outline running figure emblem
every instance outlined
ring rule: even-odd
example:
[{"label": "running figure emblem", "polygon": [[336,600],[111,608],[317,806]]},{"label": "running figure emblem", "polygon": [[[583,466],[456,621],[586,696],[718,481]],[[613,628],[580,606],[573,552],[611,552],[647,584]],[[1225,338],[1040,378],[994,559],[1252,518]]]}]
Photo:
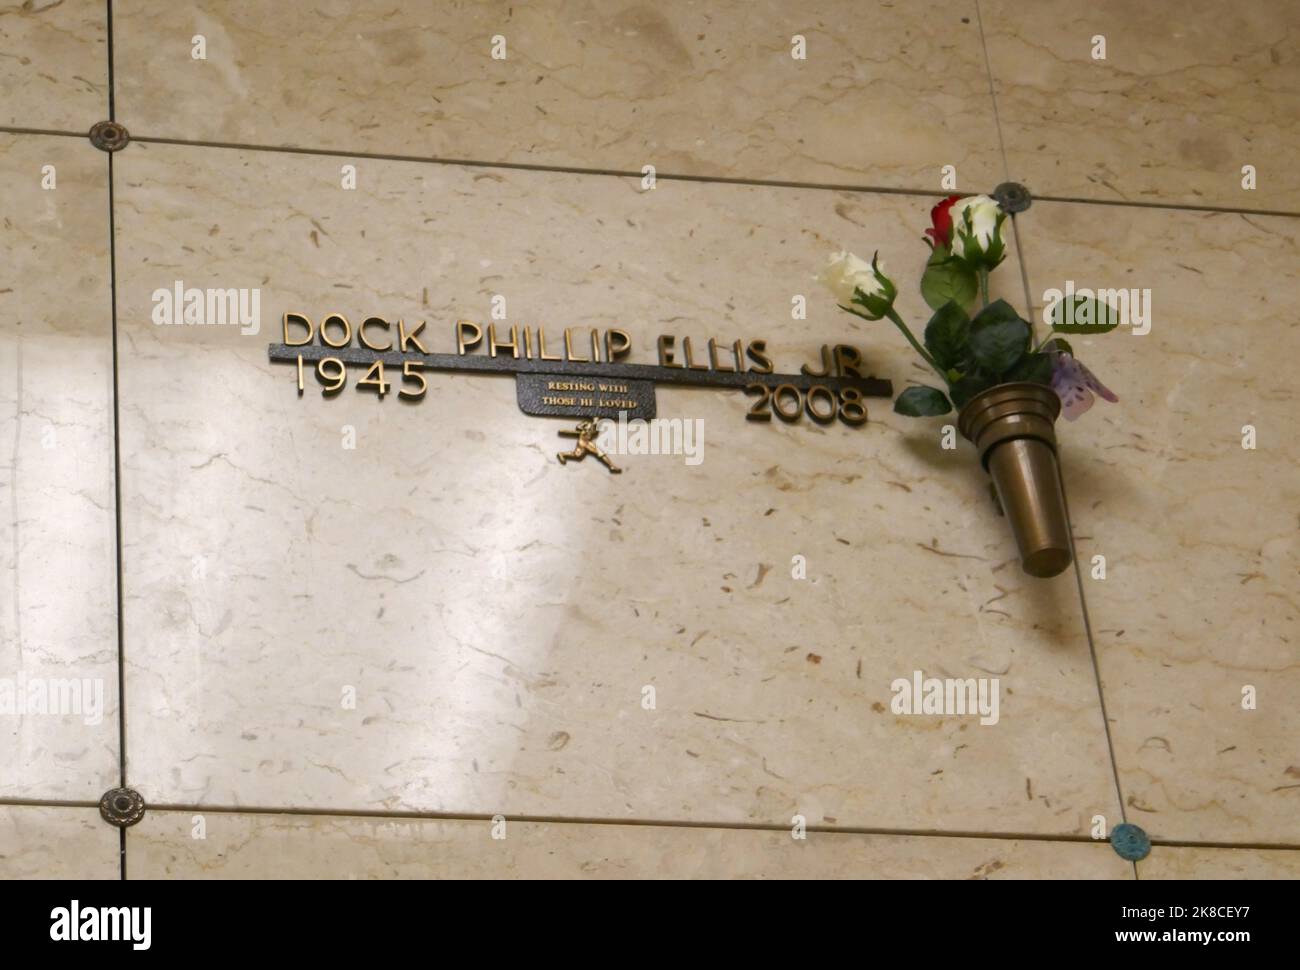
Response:
[{"label": "running figure emblem", "polygon": [[558,432],[561,436],[574,437],[578,439],[572,451],[556,453],[561,464],[565,464],[569,461],[580,461],[588,454],[593,455],[607,467],[612,474],[619,474],[622,470],[613,464],[609,457],[598,447],[593,439],[597,432],[596,422],[592,419],[585,419],[573,430],[562,430]]}]

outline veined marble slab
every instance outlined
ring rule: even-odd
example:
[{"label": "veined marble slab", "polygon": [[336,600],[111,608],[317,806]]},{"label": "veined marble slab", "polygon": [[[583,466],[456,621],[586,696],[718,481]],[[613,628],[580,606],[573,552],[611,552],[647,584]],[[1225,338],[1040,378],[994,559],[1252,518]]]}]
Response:
[{"label": "veined marble slab", "polygon": [[1140,876],[1143,880],[1164,879],[1215,879],[1228,880],[1251,879],[1300,879],[1300,851],[1283,849],[1275,850],[1227,848],[1157,847],[1148,858],[1138,864]]},{"label": "veined marble slab", "polygon": [[[843,315],[810,279],[832,248],[878,249],[908,285],[899,307],[919,324],[926,199],[678,182],[643,194],[634,180],[379,161],[359,162],[357,190],[341,190],[336,158],[134,144],[118,157],[118,242],[129,776],[151,802],[788,824],[799,813],[812,824],[1083,834],[1118,810],[1074,580],[1026,581],[971,453],[940,449],[940,423],[904,420],[875,398],[866,428],[747,423],[749,397],[716,391],[660,390],[659,416],[703,420],[705,459],[692,467],[680,456],[627,457],[620,477],[594,464],[558,465],[562,423],[522,416],[509,378],[433,376],[426,401],[413,406],[349,388],[339,397],[297,396],[293,365],[269,365],[265,351],[284,309],[427,320],[435,341],[450,341],[455,318],[487,318],[493,294],[506,295],[510,322],[626,327],[646,361],[660,332],[766,337],[779,363],[794,367],[841,339],[860,345],[873,371],[902,385],[923,374],[897,332]],[[260,287],[265,323],[256,336],[232,326],[156,326],[151,296],[178,280],[197,287]],[[919,669],[927,676],[1000,678],[1001,719],[893,715],[891,684]],[[1013,261],[994,283],[1015,300],[1021,283]],[[808,295],[807,320],[790,319],[797,294]],[[805,557],[806,579],[792,579],[794,556]]]},{"label": "veined marble slab", "polygon": [[1,796],[73,800],[96,799],[118,779],[118,695],[115,522],[113,477],[112,318],[109,275],[107,160],[86,141],[62,137],[0,135],[0,241],[5,269],[0,289],[0,616],[0,792]]},{"label": "veined marble slab", "polygon": [[108,117],[107,3],[90,0],[6,0],[0,4],[0,90],[5,91],[0,103],[0,125],[18,127],[87,132],[93,124]]},{"label": "veined marble slab", "polygon": [[1115,288],[1149,290],[1149,333],[1134,325],[1103,336],[1070,338],[1079,356],[1120,398],[1060,428],[1081,563],[1105,556],[1105,580],[1093,579],[1089,564],[1085,586],[1128,817],[1156,837],[1185,841],[1300,842],[1300,760],[1295,741],[1300,732],[1297,579],[1300,574],[1300,449],[1294,431],[1298,398],[1288,362],[1300,354],[1300,328],[1293,307],[1300,285],[1300,221],[1284,217],[1124,209],[1042,202],[1021,217],[1021,235],[1036,300],[1050,287]]},{"label": "veined marble slab", "polygon": [[119,879],[121,875],[119,830],[103,821],[95,808],[13,805],[0,805],[0,879]]},{"label": "veined marble slab", "polygon": [[219,813],[152,812],[129,833],[129,878],[462,878],[587,879],[651,878],[698,879],[762,878],[1133,879],[1132,867],[1104,844],[1018,840],[810,832],[800,841],[789,832],[669,826],[548,823],[505,820],[461,821]]},{"label": "veined marble slab", "polygon": [[[1254,0],[1227,8],[1213,0],[1093,0],[1085,4],[1064,0],[1027,4],[1013,0],[981,0],[980,11],[1011,177],[1043,196],[1300,212],[1300,175],[1293,161],[1300,138],[1300,6],[1285,0]],[[1244,166],[1253,167],[1254,189],[1244,188]]]},{"label": "veined marble slab", "polygon": [[[1004,174],[975,3],[922,0],[877,9],[842,0],[800,6],[773,0],[725,0],[711,3],[574,0],[536,4],[457,2],[431,6],[332,1],[313,5],[207,2],[183,5],[151,0],[117,5],[114,17],[118,118],[139,135],[427,157],[639,171],[648,164],[665,173],[940,190],[944,166],[952,166],[963,190],[986,191]],[[205,60],[192,57],[194,37],[204,37]],[[799,37],[807,57],[794,58]]]}]

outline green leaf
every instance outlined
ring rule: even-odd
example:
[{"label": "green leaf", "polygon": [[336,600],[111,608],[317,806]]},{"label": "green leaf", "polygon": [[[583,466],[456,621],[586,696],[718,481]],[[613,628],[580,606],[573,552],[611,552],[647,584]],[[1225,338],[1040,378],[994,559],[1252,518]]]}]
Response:
[{"label": "green leaf", "polygon": [[1055,336],[1044,343],[1044,350],[1067,353],[1073,356],[1073,351],[1071,345],[1063,338]]},{"label": "green leaf", "polygon": [[1119,324],[1119,313],[1117,309],[1102,301],[1092,298],[1083,299],[1076,296],[1070,296],[1059,301],[1050,308],[1049,317],[1053,331],[1077,334],[1096,334],[1105,333],[1117,328]]},{"label": "green leaf", "polygon": [[978,280],[974,271],[962,262],[951,257],[946,249],[937,248],[932,253],[922,277],[920,285],[922,296],[932,310],[940,310],[946,303],[953,302],[965,307],[976,298],[978,291]]},{"label": "green leaf", "polygon": [[977,315],[970,327],[970,343],[971,355],[981,371],[994,375],[1002,374],[1014,366],[1027,351],[1030,338],[1030,327],[1005,300],[998,300],[988,306]]},{"label": "green leaf", "polygon": [[935,312],[926,327],[924,335],[924,344],[944,371],[955,369],[964,361],[968,352],[969,336],[969,318],[960,305],[950,300]]},{"label": "green leaf", "polygon": [[1015,309],[1005,299],[997,299],[982,309],[974,316],[973,324],[980,325],[1005,320],[1017,320],[1021,319]]},{"label": "green leaf", "polygon": [[1044,384],[1050,384],[1053,370],[1052,356],[1047,353],[1033,353],[1023,357],[1004,374],[1004,381],[1023,381]]},{"label": "green leaf", "polygon": [[972,375],[964,377],[950,385],[950,394],[955,405],[959,408],[964,407],[968,401],[983,391],[988,389],[996,384],[995,380],[979,375]]},{"label": "green leaf", "polygon": [[934,416],[949,413],[952,407],[946,396],[938,389],[922,385],[907,388],[899,395],[894,404],[894,412],[908,416]]}]

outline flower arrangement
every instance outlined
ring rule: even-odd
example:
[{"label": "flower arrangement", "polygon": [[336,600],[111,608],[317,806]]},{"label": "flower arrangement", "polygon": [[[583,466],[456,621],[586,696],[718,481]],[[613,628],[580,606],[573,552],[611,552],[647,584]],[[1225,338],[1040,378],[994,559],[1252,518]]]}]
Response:
[{"label": "flower arrangement", "polygon": [[965,197],[952,195],[933,207],[925,241],[932,249],[920,282],[921,294],[933,312],[920,341],[895,310],[896,286],[885,273],[876,254],[870,263],[848,252],[835,252],[817,278],[833,292],[841,309],[870,321],[889,319],[944,385],[907,387],[894,402],[895,412],[910,416],[944,415],[957,408],[960,432],[975,445],[1015,537],[1025,573],[1040,577],[1058,576],[1074,561],[1072,543],[1060,480],[1054,424],[1061,412],[1071,421],[1092,407],[1097,395],[1112,403],[1118,400],[1076,357],[1061,333],[1104,333],[1120,325],[1117,313],[1094,299],[1064,298],[1048,311],[1049,335],[1036,342],[1034,328],[1004,300],[989,301],[989,275],[1007,256],[1002,231],[1007,216],[994,198],[982,195]]},{"label": "flower arrangement", "polygon": [[[1073,420],[1093,406],[1095,395],[1113,403],[1118,400],[1075,355],[1062,333],[1104,333],[1119,324],[1109,307],[1090,300],[1090,306],[1061,303],[1052,309],[1053,323],[1050,335],[1035,345],[1033,328],[1005,300],[988,301],[988,276],[1007,255],[1002,233],[1006,216],[995,199],[984,195],[963,197],[954,194],[933,207],[925,241],[932,251],[919,285],[924,299],[934,312],[919,341],[894,309],[897,288],[885,274],[876,254],[870,263],[849,252],[834,253],[817,279],[834,292],[841,309],[870,321],[889,319],[946,386],[946,391],[925,384],[906,388],[896,400],[894,411],[909,416],[941,415],[962,408],[980,393],[1005,383],[1026,382],[1051,386],[1060,398],[1065,418]],[[969,309],[979,297],[980,309],[971,316]]]}]

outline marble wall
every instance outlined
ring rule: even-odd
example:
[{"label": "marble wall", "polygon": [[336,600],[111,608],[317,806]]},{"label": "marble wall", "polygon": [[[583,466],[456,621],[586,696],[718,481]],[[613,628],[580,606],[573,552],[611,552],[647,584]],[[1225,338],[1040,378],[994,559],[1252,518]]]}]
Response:
[{"label": "marble wall", "polygon": [[[283,5],[114,2],[111,101],[104,6],[26,4],[0,18],[6,98],[0,136],[6,277],[0,289],[0,679],[76,679],[101,689],[100,706],[80,714],[0,714],[0,873],[117,877],[119,840],[93,805],[124,779],[151,807],[126,838],[128,876],[987,877],[1134,878],[1136,870],[1093,836],[1125,819],[1157,842],[1140,873],[1273,875],[1296,867],[1296,447],[1287,430],[1295,394],[1276,364],[1294,350],[1298,187],[1281,162],[1294,140],[1294,53],[1275,43],[1292,12],[1263,2],[1208,50],[1201,26],[1169,37],[1154,6],[1101,5],[1094,19],[1023,16],[995,0],[885,6],[871,31],[843,31],[855,4],[454,3],[440,16],[366,2]],[[455,319],[486,320],[502,295],[509,324],[627,329],[636,361],[653,361],[657,334],[766,340],[782,371],[845,341],[898,390],[925,374],[893,327],[848,317],[810,279],[831,249],[877,250],[902,286],[899,311],[921,324],[922,231],[948,165],[970,193],[1016,178],[1041,198],[1017,220],[993,293],[1038,316],[1048,288],[1077,284],[1151,290],[1151,331],[1077,340],[1075,349],[1122,398],[1059,428],[1081,570],[1047,581],[1026,578],[969,448],[941,448],[941,421],[905,419],[872,398],[866,426],[747,422],[744,394],[662,387],[659,416],[700,421],[704,457],[622,456],[623,474],[555,461],[568,422],[522,416],[509,377],[436,375],[418,405],[348,387],[333,398],[266,357],[285,311],[424,321],[430,350],[451,350]],[[894,714],[891,683],[918,670],[935,677],[999,679],[998,719]],[[177,285],[258,290],[258,326],[158,325],[155,294]],[[110,159],[83,136],[110,113],[134,138]],[[1111,37],[1105,61],[1090,56],[1096,33]],[[1258,189],[1240,187],[1244,164],[1258,166]]]},{"label": "marble wall", "polygon": [[[117,630],[112,324],[108,223],[108,174],[104,156],[82,138],[0,134],[4,236],[3,337],[0,341],[0,439],[4,442],[0,467],[0,570],[3,592],[0,613],[0,711],[0,798],[96,799],[119,779]],[[59,716],[25,713],[20,698],[46,696],[50,684],[76,685],[77,710]],[[45,178],[54,179],[50,191],[40,187]]]}]

